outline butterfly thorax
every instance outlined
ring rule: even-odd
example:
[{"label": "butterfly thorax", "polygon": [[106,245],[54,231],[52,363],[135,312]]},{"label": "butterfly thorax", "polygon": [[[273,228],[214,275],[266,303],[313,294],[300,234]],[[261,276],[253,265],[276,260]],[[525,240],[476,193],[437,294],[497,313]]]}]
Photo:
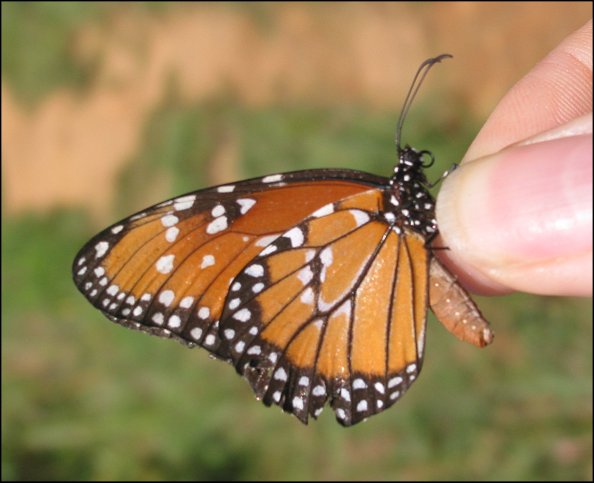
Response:
[{"label": "butterfly thorax", "polygon": [[421,234],[429,239],[433,238],[437,232],[437,224],[435,218],[435,202],[428,189],[429,184],[423,169],[429,165],[423,162],[424,156],[429,152],[425,151],[419,151],[407,145],[399,151],[399,161],[389,182],[390,188],[388,199],[389,206],[394,207],[394,225],[402,229],[406,228]]}]

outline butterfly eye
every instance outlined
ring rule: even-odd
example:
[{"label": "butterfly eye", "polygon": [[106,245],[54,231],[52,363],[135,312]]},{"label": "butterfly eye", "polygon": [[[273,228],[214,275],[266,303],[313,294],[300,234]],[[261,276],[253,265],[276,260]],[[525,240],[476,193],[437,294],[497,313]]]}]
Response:
[{"label": "butterfly eye", "polygon": [[434,165],[435,161],[435,160],[434,156],[432,152],[427,150],[423,150],[419,152],[419,156],[422,161],[421,162],[422,168],[426,169]]}]

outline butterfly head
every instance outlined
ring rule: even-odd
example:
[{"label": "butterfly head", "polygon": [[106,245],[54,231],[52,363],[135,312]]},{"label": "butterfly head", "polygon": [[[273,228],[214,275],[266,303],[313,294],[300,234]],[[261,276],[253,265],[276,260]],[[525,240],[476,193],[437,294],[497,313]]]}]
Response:
[{"label": "butterfly head", "polygon": [[437,233],[437,226],[434,213],[435,205],[433,197],[428,190],[429,183],[423,169],[430,167],[434,161],[433,155],[428,151],[421,151],[407,145],[403,148],[399,148],[399,158],[390,181],[391,192],[389,201],[399,214],[398,221],[402,228],[406,227],[432,239]]}]

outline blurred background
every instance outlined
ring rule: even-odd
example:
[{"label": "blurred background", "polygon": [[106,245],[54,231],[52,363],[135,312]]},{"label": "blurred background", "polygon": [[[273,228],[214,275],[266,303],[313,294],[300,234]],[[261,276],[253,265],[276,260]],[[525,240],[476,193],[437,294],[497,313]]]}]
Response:
[{"label": "blurred background", "polygon": [[206,186],[274,172],[320,167],[347,167],[389,176],[395,159],[393,136],[399,110],[416,68],[426,58],[448,51],[455,57],[432,70],[406,122],[403,141],[433,152],[439,161],[428,176],[433,179],[462,155],[501,96],[566,36],[592,18],[592,3],[200,3],[2,3],[2,478],[6,480],[81,480],[406,479],[480,480],[487,479],[592,480],[592,300],[520,295],[476,299],[496,331],[495,343],[483,351],[461,343],[430,317],[423,375],[401,403],[367,422],[346,430],[338,425],[328,408],[317,422],[304,427],[294,418],[256,402],[249,387],[225,364],[210,359],[206,353],[113,325],[82,298],[71,281],[70,265],[78,249],[95,233],[120,218],[169,197]]}]

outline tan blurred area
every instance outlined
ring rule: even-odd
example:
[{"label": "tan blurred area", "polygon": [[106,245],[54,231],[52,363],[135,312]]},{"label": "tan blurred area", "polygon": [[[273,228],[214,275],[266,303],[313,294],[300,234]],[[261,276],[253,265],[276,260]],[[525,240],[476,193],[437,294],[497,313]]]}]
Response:
[{"label": "tan blurred area", "polygon": [[[454,64],[439,73],[441,81],[447,86],[445,103],[450,97],[483,120],[505,92],[552,48],[591,17],[591,3],[520,3],[442,2],[438,3],[298,3],[260,4],[256,10],[245,10],[229,4],[181,4],[156,17],[132,8],[120,8],[100,27],[92,23],[76,32],[71,54],[81,63],[100,58],[97,74],[83,97],[65,89],[55,90],[31,107],[22,106],[4,76],[2,83],[2,161],[4,213],[11,214],[75,206],[85,207],[100,215],[107,211],[118,170],[140,149],[144,121],[163,99],[174,78],[180,99],[192,103],[229,93],[240,103],[252,107],[281,103],[302,103],[329,106],[351,103],[377,110],[398,110],[416,67],[425,58],[445,52],[455,54]],[[219,177],[234,178],[234,159]],[[233,156],[233,150],[221,153],[221,158]]]}]

